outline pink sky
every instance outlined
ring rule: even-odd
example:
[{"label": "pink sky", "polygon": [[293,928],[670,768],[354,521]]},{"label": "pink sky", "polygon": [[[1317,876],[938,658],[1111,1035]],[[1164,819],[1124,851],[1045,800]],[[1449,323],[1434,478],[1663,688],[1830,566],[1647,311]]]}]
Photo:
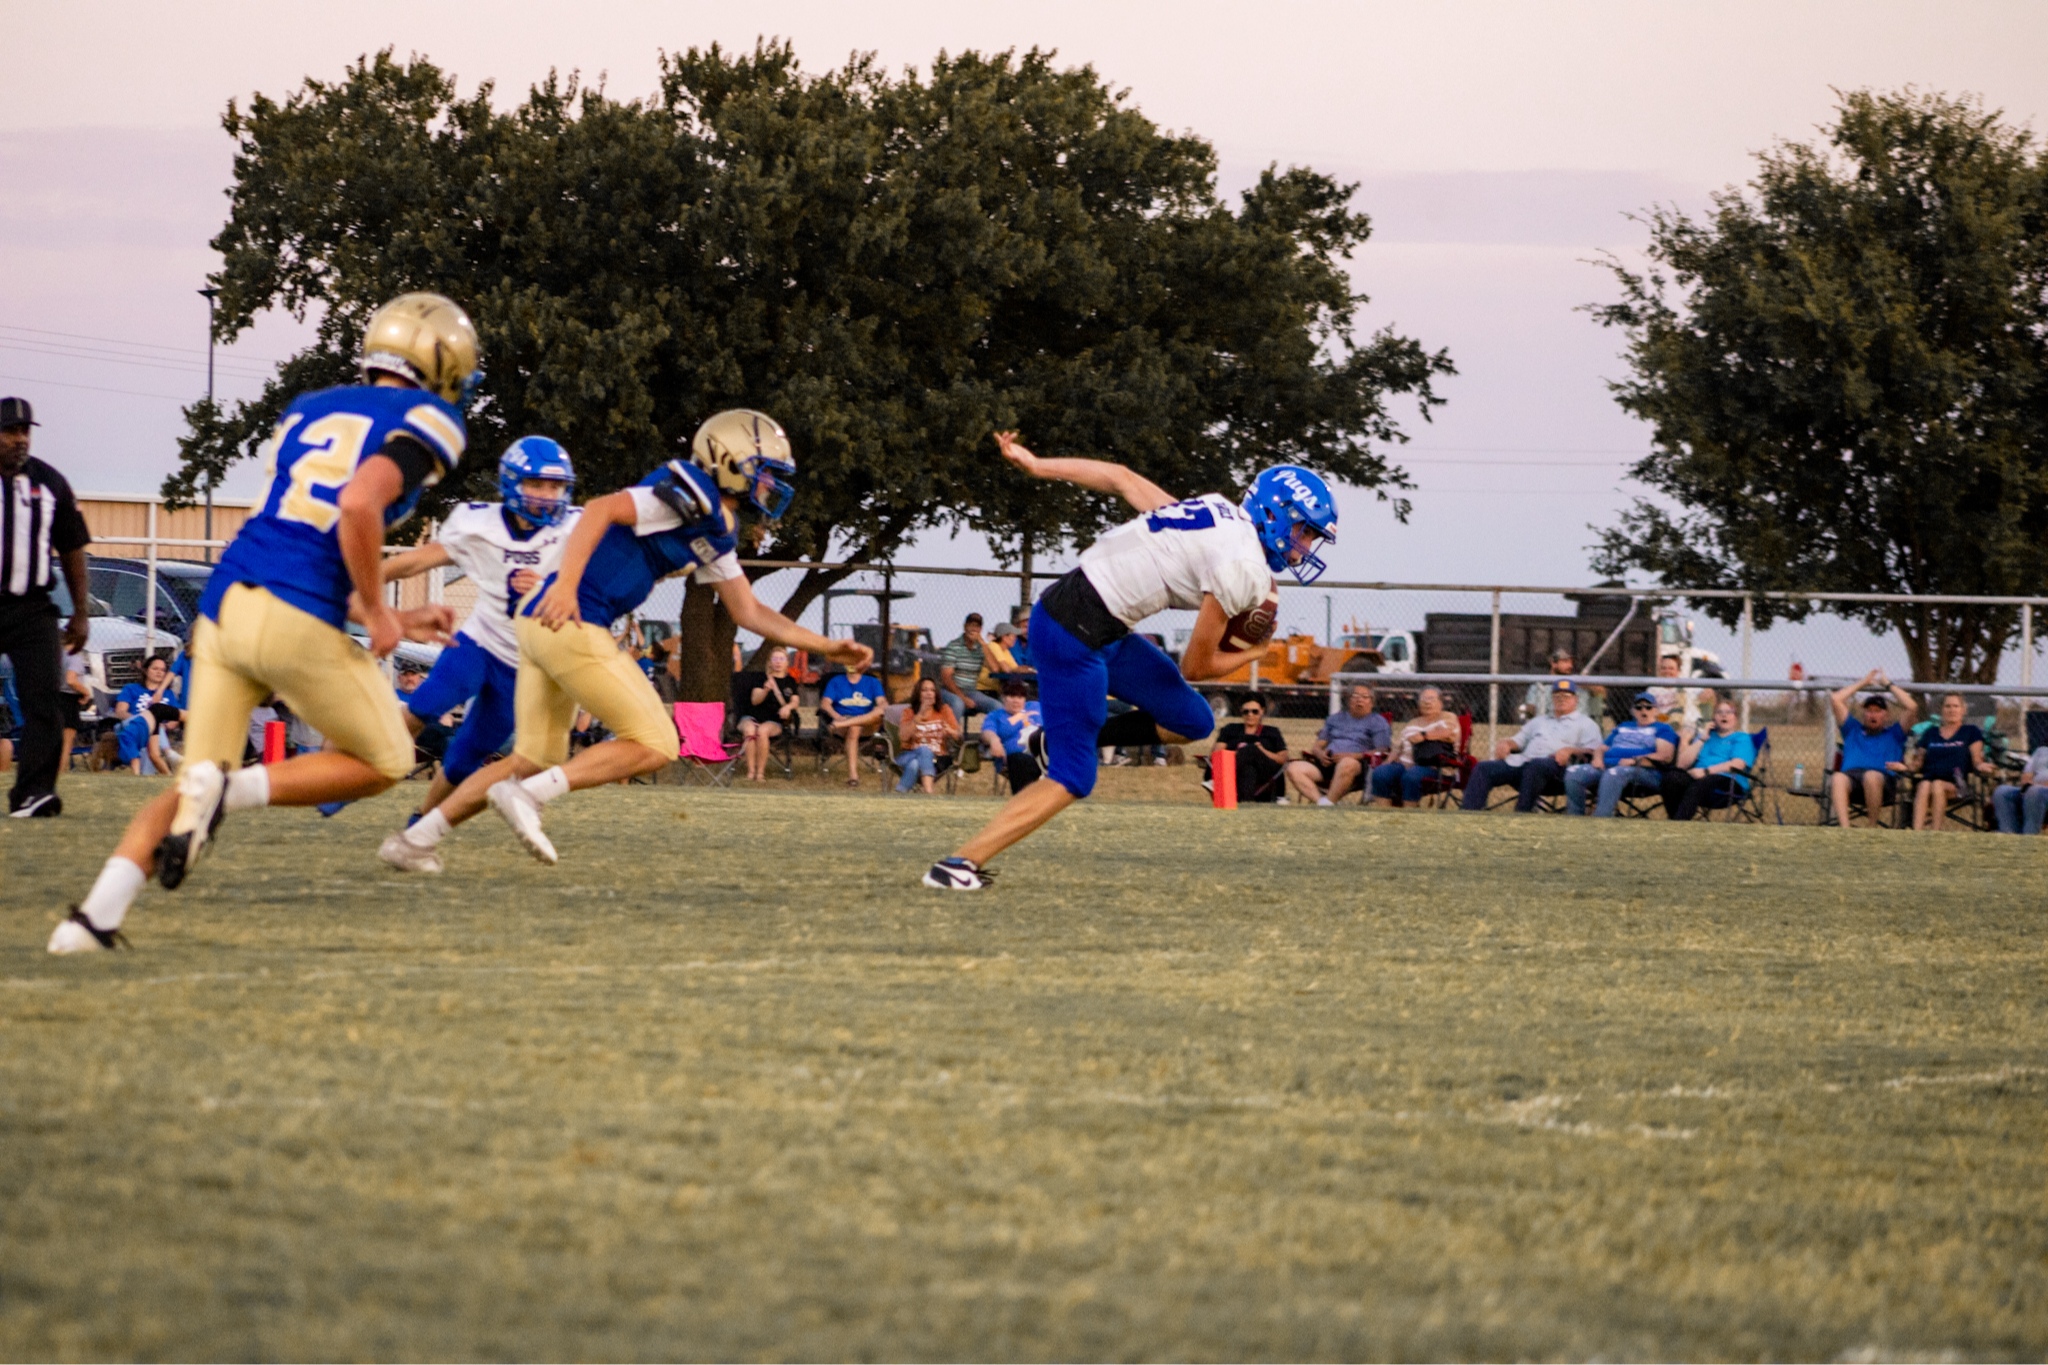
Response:
[{"label": "pink sky", "polygon": [[[924,64],[939,49],[1047,46],[1121,84],[1155,121],[1203,134],[1219,148],[1227,191],[1271,161],[1305,164],[1363,182],[1359,200],[1380,229],[1354,263],[1369,328],[1387,324],[1451,351],[1462,373],[1444,388],[1450,403],[1401,456],[1422,486],[1413,523],[1399,528],[1366,497],[1346,499],[1346,540],[1332,568],[1343,577],[1553,582],[1584,579],[1587,529],[1627,503],[1619,468],[1645,441],[1605,394],[1616,345],[1573,308],[1608,292],[1586,256],[1641,241],[1623,214],[1656,199],[1699,205],[1709,189],[1747,178],[1752,153],[1779,137],[1805,139],[1832,111],[1832,88],[1905,86],[1979,94],[2019,123],[2036,124],[2048,103],[2048,8],[2036,3],[1576,4],[889,4],[502,3],[490,6],[216,4],[20,6],[8,19],[9,75],[0,86],[0,377],[0,390],[31,396],[45,422],[37,447],[85,488],[150,490],[173,465],[179,405],[204,391],[204,303],[193,294],[215,262],[205,243],[221,221],[230,152],[216,121],[227,100],[257,89],[276,96],[382,45],[429,55],[468,86],[487,76],[512,100],[551,67],[605,75],[615,95],[651,90],[657,50],[785,35],[814,70],[871,49],[892,65]],[[298,332],[288,319],[266,323],[221,356],[220,394],[253,395],[265,361],[287,354]],[[938,544],[925,557],[968,561],[972,547]]]}]

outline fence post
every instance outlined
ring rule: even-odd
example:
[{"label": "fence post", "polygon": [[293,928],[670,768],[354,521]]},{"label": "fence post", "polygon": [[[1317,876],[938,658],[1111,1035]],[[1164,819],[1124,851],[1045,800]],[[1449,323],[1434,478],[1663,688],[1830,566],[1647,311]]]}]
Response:
[{"label": "fence post", "polygon": [[[1500,672],[1500,654],[1501,640],[1500,609],[1501,593],[1496,588],[1491,595],[1491,615],[1489,672],[1496,675]],[[1488,751],[1490,757],[1493,746],[1498,742],[1498,713],[1500,694],[1499,683],[1489,683]]]},{"label": "fence post", "polygon": [[[1746,679],[1754,677],[1752,669],[1752,654],[1753,598],[1744,597],[1741,619],[1741,633],[1742,677]],[[1741,706],[1741,724],[1744,731],[1750,730],[1751,693],[1745,688]]]},{"label": "fence post", "polygon": [[[893,564],[885,564],[883,572],[883,590],[880,607],[880,643],[877,652],[877,672],[883,683],[885,708],[891,701],[889,694],[889,661],[891,641],[891,606],[893,594]],[[915,701],[915,690],[912,695]]]},{"label": "fence post", "polygon": [[[2027,602],[2021,606],[2021,682],[2023,687],[2032,687],[2033,659],[2033,627],[2032,604]],[[2033,697],[2024,694],[2021,699],[2021,738],[2023,747],[2025,740],[2025,714],[2032,709]]]},{"label": "fence post", "polygon": [[1033,557],[1031,538],[1027,532],[1022,538],[1020,558],[1020,606],[1028,608],[1032,603]]},{"label": "fence post", "polygon": [[147,506],[146,516],[147,554],[145,621],[146,630],[143,657],[145,662],[153,654],[155,646],[158,544],[159,527],[158,522],[159,501],[153,497]]}]

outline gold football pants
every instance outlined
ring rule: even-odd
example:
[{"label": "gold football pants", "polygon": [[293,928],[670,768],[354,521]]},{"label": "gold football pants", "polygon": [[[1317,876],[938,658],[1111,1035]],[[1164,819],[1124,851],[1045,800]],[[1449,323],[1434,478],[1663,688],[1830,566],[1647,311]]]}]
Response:
[{"label": "gold football pants", "polygon": [[673,758],[680,748],[674,721],[649,680],[619,647],[606,628],[586,622],[569,622],[556,632],[527,616],[515,619],[520,655],[515,701],[517,732],[515,754],[544,768],[563,762],[568,756],[570,735],[577,708],[590,712],[618,738],[632,740]]},{"label": "gold football pants", "polygon": [[241,764],[251,712],[273,693],[337,748],[362,760],[395,782],[413,767],[413,748],[395,692],[370,653],[346,633],[259,587],[238,583],[225,593],[216,620],[201,618],[193,632],[191,683],[186,719],[187,761],[211,760],[230,770]]}]

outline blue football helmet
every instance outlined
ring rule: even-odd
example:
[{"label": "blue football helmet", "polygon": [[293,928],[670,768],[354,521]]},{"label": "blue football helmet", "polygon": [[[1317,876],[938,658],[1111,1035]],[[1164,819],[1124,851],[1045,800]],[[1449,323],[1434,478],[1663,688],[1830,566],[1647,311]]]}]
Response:
[{"label": "blue football helmet", "polygon": [[1337,514],[1332,493],[1324,480],[1312,471],[1297,465],[1276,465],[1259,473],[1242,504],[1256,531],[1271,571],[1289,570],[1300,583],[1312,583],[1328,567],[1309,545],[1297,544],[1297,526],[1306,526],[1324,543],[1334,544]]},{"label": "blue football helmet", "polygon": [[[563,518],[571,505],[575,476],[570,456],[558,442],[542,436],[525,436],[514,442],[500,458],[498,484],[504,504],[512,512],[539,527],[553,526]],[[528,496],[522,489],[522,482],[530,479],[558,481],[566,485],[558,498],[538,499]]]}]

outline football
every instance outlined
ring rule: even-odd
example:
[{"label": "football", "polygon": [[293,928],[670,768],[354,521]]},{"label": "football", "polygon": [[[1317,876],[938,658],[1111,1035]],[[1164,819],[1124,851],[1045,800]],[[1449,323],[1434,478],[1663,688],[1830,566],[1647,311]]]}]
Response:
[{"label": "football", "polygon": [[1276,627],[1279,602],[1277,583],[1272,583],[1263,600],[1255,607],[1232,617],[1225,623],[1220,648],[1227,652],[1240,652],[1252,649],[1267,642],[1272,636]]}]

